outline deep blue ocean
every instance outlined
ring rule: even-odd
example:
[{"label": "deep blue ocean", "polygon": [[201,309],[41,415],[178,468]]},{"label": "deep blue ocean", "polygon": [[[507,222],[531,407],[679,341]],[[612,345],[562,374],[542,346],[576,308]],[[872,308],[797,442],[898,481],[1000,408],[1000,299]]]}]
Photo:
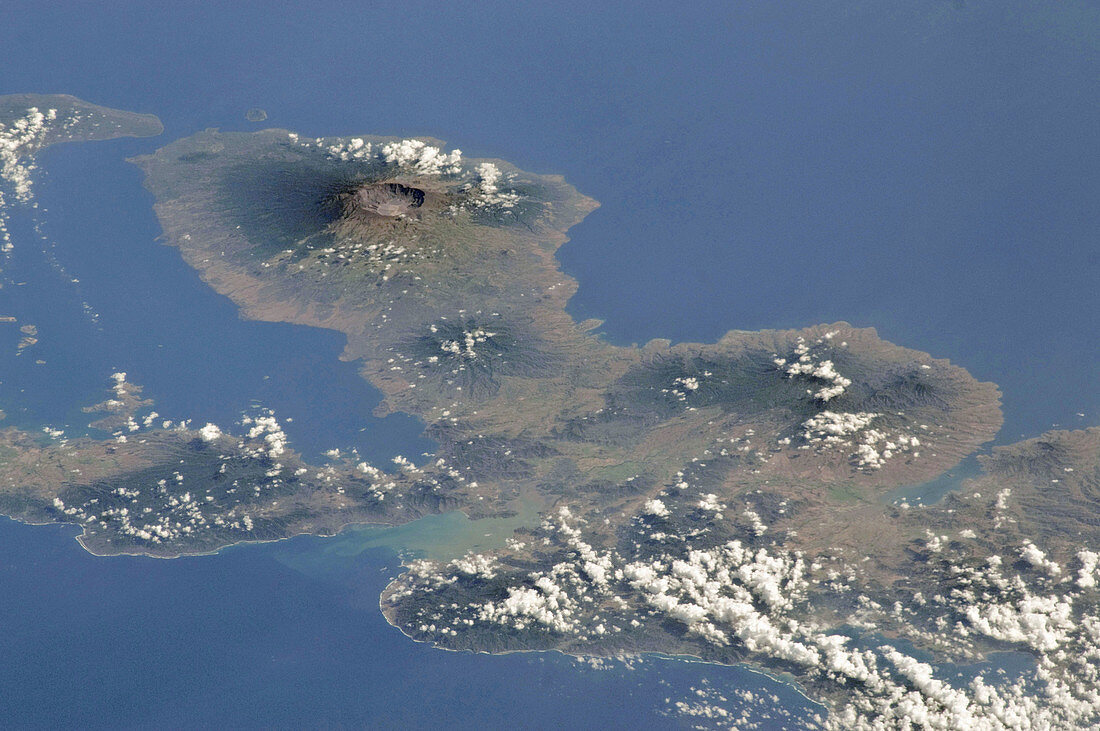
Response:
[{"label": "deep blue ocean", "polygon": [[[435,135],[472,157],[500,157],[535,172],[558,173],[603,205],[574,230],[558,257],[581,286],[569,309],[579,319],[598,317],[612,342],[713,340],[729,329],[793,327],[838,320],[877,328],[886,339],[952,360],[1005,392],[1004,444],[1051,428],[1100,424],[1100,106],[1100,7],[1085,0],[971,0],[666,3],[263,3],[12,2],[0,7],[0,92],[70,93],[95,103],[159,115],[166,128],[162,137],[54,147],[39,157],[38,212],[13,212],[14,253],[0,293],[0,313],[38,326],[40,342],[17,357],[15,329],[0,330],[0,406],[14,425],[85,424],[80,407],[99,399],[109,373],[124,369],[168,417],[230,423],[256,404],[273,409],[306,454],[352,445],[374,461],[431,450],[414,419],[370,416],[378,395],[339,358],[343,336],[301,327],[245,321],[156,238],[160,232],[137,169],[123,160],[210,126],[234,131],[281,126],[307,135],[368,134]],[[0,519],[0,727],[271,726],[644,727],[679,723],[661,712],[701,683],[780,693],[780,708],[804,708],[786,686],[744,671],[666,660],[596,671],[554,654],[495,657],[438,652],[406,640],[380,618],[376,596],[400,565],[392,549],[372,548],[324,565],[324,540],[305,538],[178,561],[92,557],[74,543],[72,527],[29,527]],[[260,126],[244,120],[250,106],[268,111]]]}]

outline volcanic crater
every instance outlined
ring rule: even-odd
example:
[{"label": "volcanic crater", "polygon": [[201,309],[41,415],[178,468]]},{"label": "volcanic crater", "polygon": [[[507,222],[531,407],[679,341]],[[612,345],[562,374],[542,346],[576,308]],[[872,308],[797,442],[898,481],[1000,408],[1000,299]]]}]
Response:
[{"label": "volcanic crater", "polygon": [[363,216],[376,219],[398,219],[409,215],[424,205],[426,198],[425,190],[395,182],[382,182],[365,184],[356,189],[349,197],[345,204],[345,216]]}]

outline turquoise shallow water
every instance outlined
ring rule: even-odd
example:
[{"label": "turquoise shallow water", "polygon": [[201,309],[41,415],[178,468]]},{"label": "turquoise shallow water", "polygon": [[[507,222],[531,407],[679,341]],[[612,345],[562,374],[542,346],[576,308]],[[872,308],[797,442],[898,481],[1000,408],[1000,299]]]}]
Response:
[{"label": "turquoise shallow water", "polygon": [[487,551],[504,547],[506,541],[518,527],[534,527],[539,521],[539,505],[531,503],[517,506],[517,515],[506,518],[490,518],[472,521],[459,511],[429,516],[402,526],[350,526],[333,538],[317,542],[309,551],[297,550],[282,555],[277,549],[275,555],[292,567],[305,573],[326,573],[353,565],[365,553],[382,550],[410,557],[437,560],[447,560],[471,551]]},{"label": "turquoise shallow water", "polygon": [[[600,317],[612,341],[711,340],[729,328],[791,327],[841,319],[876,327],[888,339],[950,359],[1004,388],[1007,420],[1000,441],[1100,420],[1100,311],[1095,113],[1098,86],[1096,10],[1085,2],[929,2],[908,7],[836,1],[701,4],[690,15],[666,4],[560,3],[516,9],[505,3],[436,7],[429,14],[313,2],[274,12],[269,4],[113,3],[90,13],[71,3],[12,3],[1,28],[0,92],[65,91],[98,103],[159,114],[167,127],[162,138],[54,148],[41,157],[39,233],[23,213],[11,222],[16,245],[0,309],[39,326],[41,343],[14,358],[17,332],[0,329],[0,403],[14,423],[81,425],[80,406],[98,399],[110,371],[127,370],[167,416],[230,422],[256,402],[276,410],[295,444],[309,453],[354,446],[374,461],[431,450],[412,418],[370,416],[378,397],[339,356],[341,336],[286,325],[245,322],[155,238],[159,232],[137,171],[122,160],[203,128],[256,129],[242,116],[249,106],[267,109],[269,124],[312,134],[431,134],[475,156],[501,157],[536,172],[558,172],[604,205],[575,230],[559,257],[581,286],[569,309],[577,318]],[[474,527],[453,516],[402,530],[357,529],[331,540],[300,539],[191,560],[96,559],[79,550],[69,529],[0,523],[0,716],[26,726],[240,725],[661,726],[673,722],[658,712],[702,682],[780,693],[779,708],[803,706],[787,688],[742,671],[670,662],[595,672],[555,655],[494,658],[437,652],[415,645],[381,622],[376,595],[397,567],[393,551],[437,552],[501,539],[505,527]]]}]

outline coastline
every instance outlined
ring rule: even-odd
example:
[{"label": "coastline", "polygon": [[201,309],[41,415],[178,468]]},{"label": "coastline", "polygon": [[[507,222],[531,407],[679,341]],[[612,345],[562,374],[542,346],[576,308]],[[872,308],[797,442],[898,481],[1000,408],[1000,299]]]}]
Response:
[{"label": "coastline", "polygon": [[[729,664],[708,660],[687,654],[673,654],[651,651],[630,654],[620,653],[615,655],[583,654],[573,653],[554,648],[544,649],[512,649],[495,652],[493,651],[449,648],[424,640],[418,639],[407,633],[398,625],[393,622],[381,604],[385,591],[379,597],[379,611],[389,624],[408,640],[429,647],[433,650],[463,654],[497,656],[528,654],[554,654],[580,661],[590,658],[617,660],[629,658],[654,658],[658,660],[680,662],[690,664],[712,666],[727,669],[737,669],[748,672],[789,688],[810,704],[816,705],[828,714],[829,708],[825,703],[811,696],[795,678],[782,676],[770,673],[758,666],[745,662]],[[399,579],[400,575],[391,580],[391,584]],[[402,568],[406,568],[406,564],[402,563]]]}]

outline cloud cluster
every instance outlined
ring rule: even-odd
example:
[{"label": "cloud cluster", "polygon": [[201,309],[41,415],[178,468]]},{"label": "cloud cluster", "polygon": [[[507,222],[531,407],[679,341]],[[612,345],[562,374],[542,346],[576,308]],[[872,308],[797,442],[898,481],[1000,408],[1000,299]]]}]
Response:
[{"label": "cloud cluster", "polygon": [[[140,416],[138,412],[152,403],[140,397],[143,388],[127,381],[127,373],[120,371],[110,374],[109,398],[85,410],[92,412],[108,412],[109,416],[92,423],[99,428],[117,428],[112,433],[116,449],[143,459],[175,445],[200,439],[209,449],[201,459],[170,461],[161,479],[146,477],[147,485],[128,480],[104,493],[95,486],[78,488],[71,505],[59,496],[51,503],[59,518],[85,527],[86,534],[100,532],[154,545],[201,540],[213,530],[234,530],[251,533],[256,525],[252,513],[259,500],[287,486],[279,458],[289,456],[287,435],[271,411],[244,417],[240,424],[248,429],[242,438],[228,434],[211,422],[192,430],[189,420],[160,419],[156,410]],[[62,438],[61,430],[47,430],[52,437]],[[146,447],[151,441],[158,446]]]},{"label": "cloud cluster", "polygon": [[521,196],[513,191],[502,191],[499,186],[504,176],[497,166],[490,162],[483,162],[478,165],[475,170],[478,180],[472,191],[471,200],[476,206],[498,206],[502,208],[512,208],[520,201]]},{"label": "cloud cluster", "polygon": [[214,442],[220,437],[222,433],[220,428],[216,425],[212,423],[208,423],[199,430],[199,436],[206,442]]},{"label": "cloud cluster", "polygon": [[286,434],[272,412],[267,413],[253,418],[247,416],[242,419],[242,424],[249,427],[247,435],[250,440],[262,439],[265,447],[257,451],[272,459],[277,459],[285,453],[288,439]]},{"label": "cloud cluster", "polygon": [[461,172],[461,151],[457,149],[447,154],[438,148],[415,139],[407,139],[383,144],[380,151],[381,158],[387,163],[410,168],[421,174],[439,175],[445,173],[456,174]]},{"label": "cloud cluster", "polygon": [[[359,160],[368,160],[373,158],[373,144],[360,138],[354,138],[337,144],[331,145],[326,148],[330,157],[344,161]],[[297,141],[297,135],[292,135],[292,141]]]},{"label": "cloud cluster", "polygon": [[[929,585],[943,587],[934,597],[917,592],[887,608],[860,592],[859,568],[822,557],[812,560],[774,544],[766,549],[738,539],[706,547],[696,545],[707,533],[678,528],[654,554],[635,542],[634,557],[590,545],[583,520],[563,508],[542,524],[542,547],[556,557],[548,569],[518,572],[496,558],[467,556],[451,564],[419,563],[415,577],[394,595],[446,596],[445,588],[491,576],[502,598],[454,605],[453,611],[427,602],[418,630],[438,637],[451,636],[483,622],[521,632],[537,629],[584,644],[628,631],[655,631],[670,621],[683,626],[684,635],[716,648],[738,647],[766,666],[791,668],[836,702],[824,724],[829,729],[1018,729],[1087,727],[1100,721],[1100,619],[1096,592],[1098,553],[1078,551],[1075,566],[1062,566],[1029,541],[1007,560],[995,554],[977,562],[968,553],[977,533],[964,529],[956,539],[930,532],[920,549],[928,553]],[[1013,679],[986,665],[965,681],[914,656],[911,651],[872,632],[879,626],[973,655],[990,641],[1031,653],[1038,659],[1035,668]],[[674,525],[680,512],[671,508],[668,496],[643,503],[639,530],[654,531],[653,517]],[[848,597],[854,613],[827,619],[815,607],[822,593]],[[687,510],[717,511],[721,506],[713,493],[690,499]],[[680,709],[685,715],[725,719],[723,712],[699,704]],[[860,639],[830,629],[840,623],[865,629]],[[935,628],[926,636],[916,623]]]},{"label": "cloud cluster", "polygon": [[797,338],[793,361],[775,356],[774,364],[791,378],[801,376],[826,382],[815,392],[809,391],[817,401],[827,402],[844,394],[846,390],[853,382],[836,371],[833,361],[828,359],[821,360],[817,347],[831,343],[837,333],[832,331],[810,344],[801,335]]},{"label": "cloud cluster", "polygon": [[[405,139],[384,143],[377,146],[360,138],[352,138],[327,146],[320,139],[314,142],[319,146],[323,146],[330,158],[345,161],[358,161],[377,160],[389,165],[397,166],[418,174],[428,175],[459,174],[462,170],[462,152],[456,149],[448,153],[437,147],[416,139]],[[297,136],[292,136],[291,142],[298,142]]]},{"label": "cloud cluster", "polygon": [[0,179],[10,185],[17,201],[25,203],[30,202],[32,195],[32,174],[35,168],[33,158],[34,153],[41,147],[50,128],[50,123],[57,119],[57,110],[49,109],[44,112],[35,107],[30,107],[24,116],[5,124],[0,124]]},{"label": "cloud cluster", "polygon": [[883,430],[869,428],[872,422],[883,415],[869,412],[843,413],[825,410],[801,423],[803,437],[807,446],[826,447],[846,447],[855,450],[850,454],[858,467],[870,469],[879,469],[896,456],[904,453],[914,458],[919,458],[920,439],[901,431],[891,434]]},{"label": "cloud cluster", "polygon": [[[56,109],[48,109],[44,112],[35,107],[29,107],[23,116],[6,123],[0,123],[0,181],[8,185],[17,203],[28,204],[33,200],[33,175],[36,168],[34,154],[45,144],[47,135],[57,121],[58,113]],[[7,254],[14,249],[8,226],[9,219],[4,192],[0,188],[0,254]],[[78,115],[73,114],[66,124],[72,125],[80,119]]]},{"label": "cloud cluster", "polygon": [[765,691],[742,688],[719,689],[714,682],[704,678],[699,687],[691,687],[685,699],[666,699],[668,710],[665,715],[671,716],[695,729],[719,728],[745,730],[778,728],[789,729],[794,728],[811,731],[823,728],[824,721],[821,715],[811,708],[790,708],[783,706],[778,695]]},{"label": "cloud cluster", "polygon": [[703,381],[713,375],[710,371],[705,371],[695,376],[679,376],[674,379],[668,388],[662,388],[660,392],[669,394],[681,402],[686,402],[689,395],[698,391]]},{"label": "cloud cluster", "polygon": [[643,513],[655,517],[667,517],[669,512],[664,502],[659,499],[655,498],[647,501],[644,505]]},{"label": "cloud cluster", "polygon": [[[446,340],[440,343],[440,350],[447,354],[472,359],[477,358],[479,353],[477,348],[479,344],[487,342],[490,338],[495,337],[496,333],[481,328],[463,329],[461,340]],[[431,332],[437,331],[434,324]]]},{"label": "cloud cluster", "polygon": [[868,427],[874,419],[878,418],[880,414],[867,412],[843,413],[826,410],[802,422],[803,436],[806,441],[813,444],[819,443],[828,444],[849,444],[848,438],[859,433]]}]

